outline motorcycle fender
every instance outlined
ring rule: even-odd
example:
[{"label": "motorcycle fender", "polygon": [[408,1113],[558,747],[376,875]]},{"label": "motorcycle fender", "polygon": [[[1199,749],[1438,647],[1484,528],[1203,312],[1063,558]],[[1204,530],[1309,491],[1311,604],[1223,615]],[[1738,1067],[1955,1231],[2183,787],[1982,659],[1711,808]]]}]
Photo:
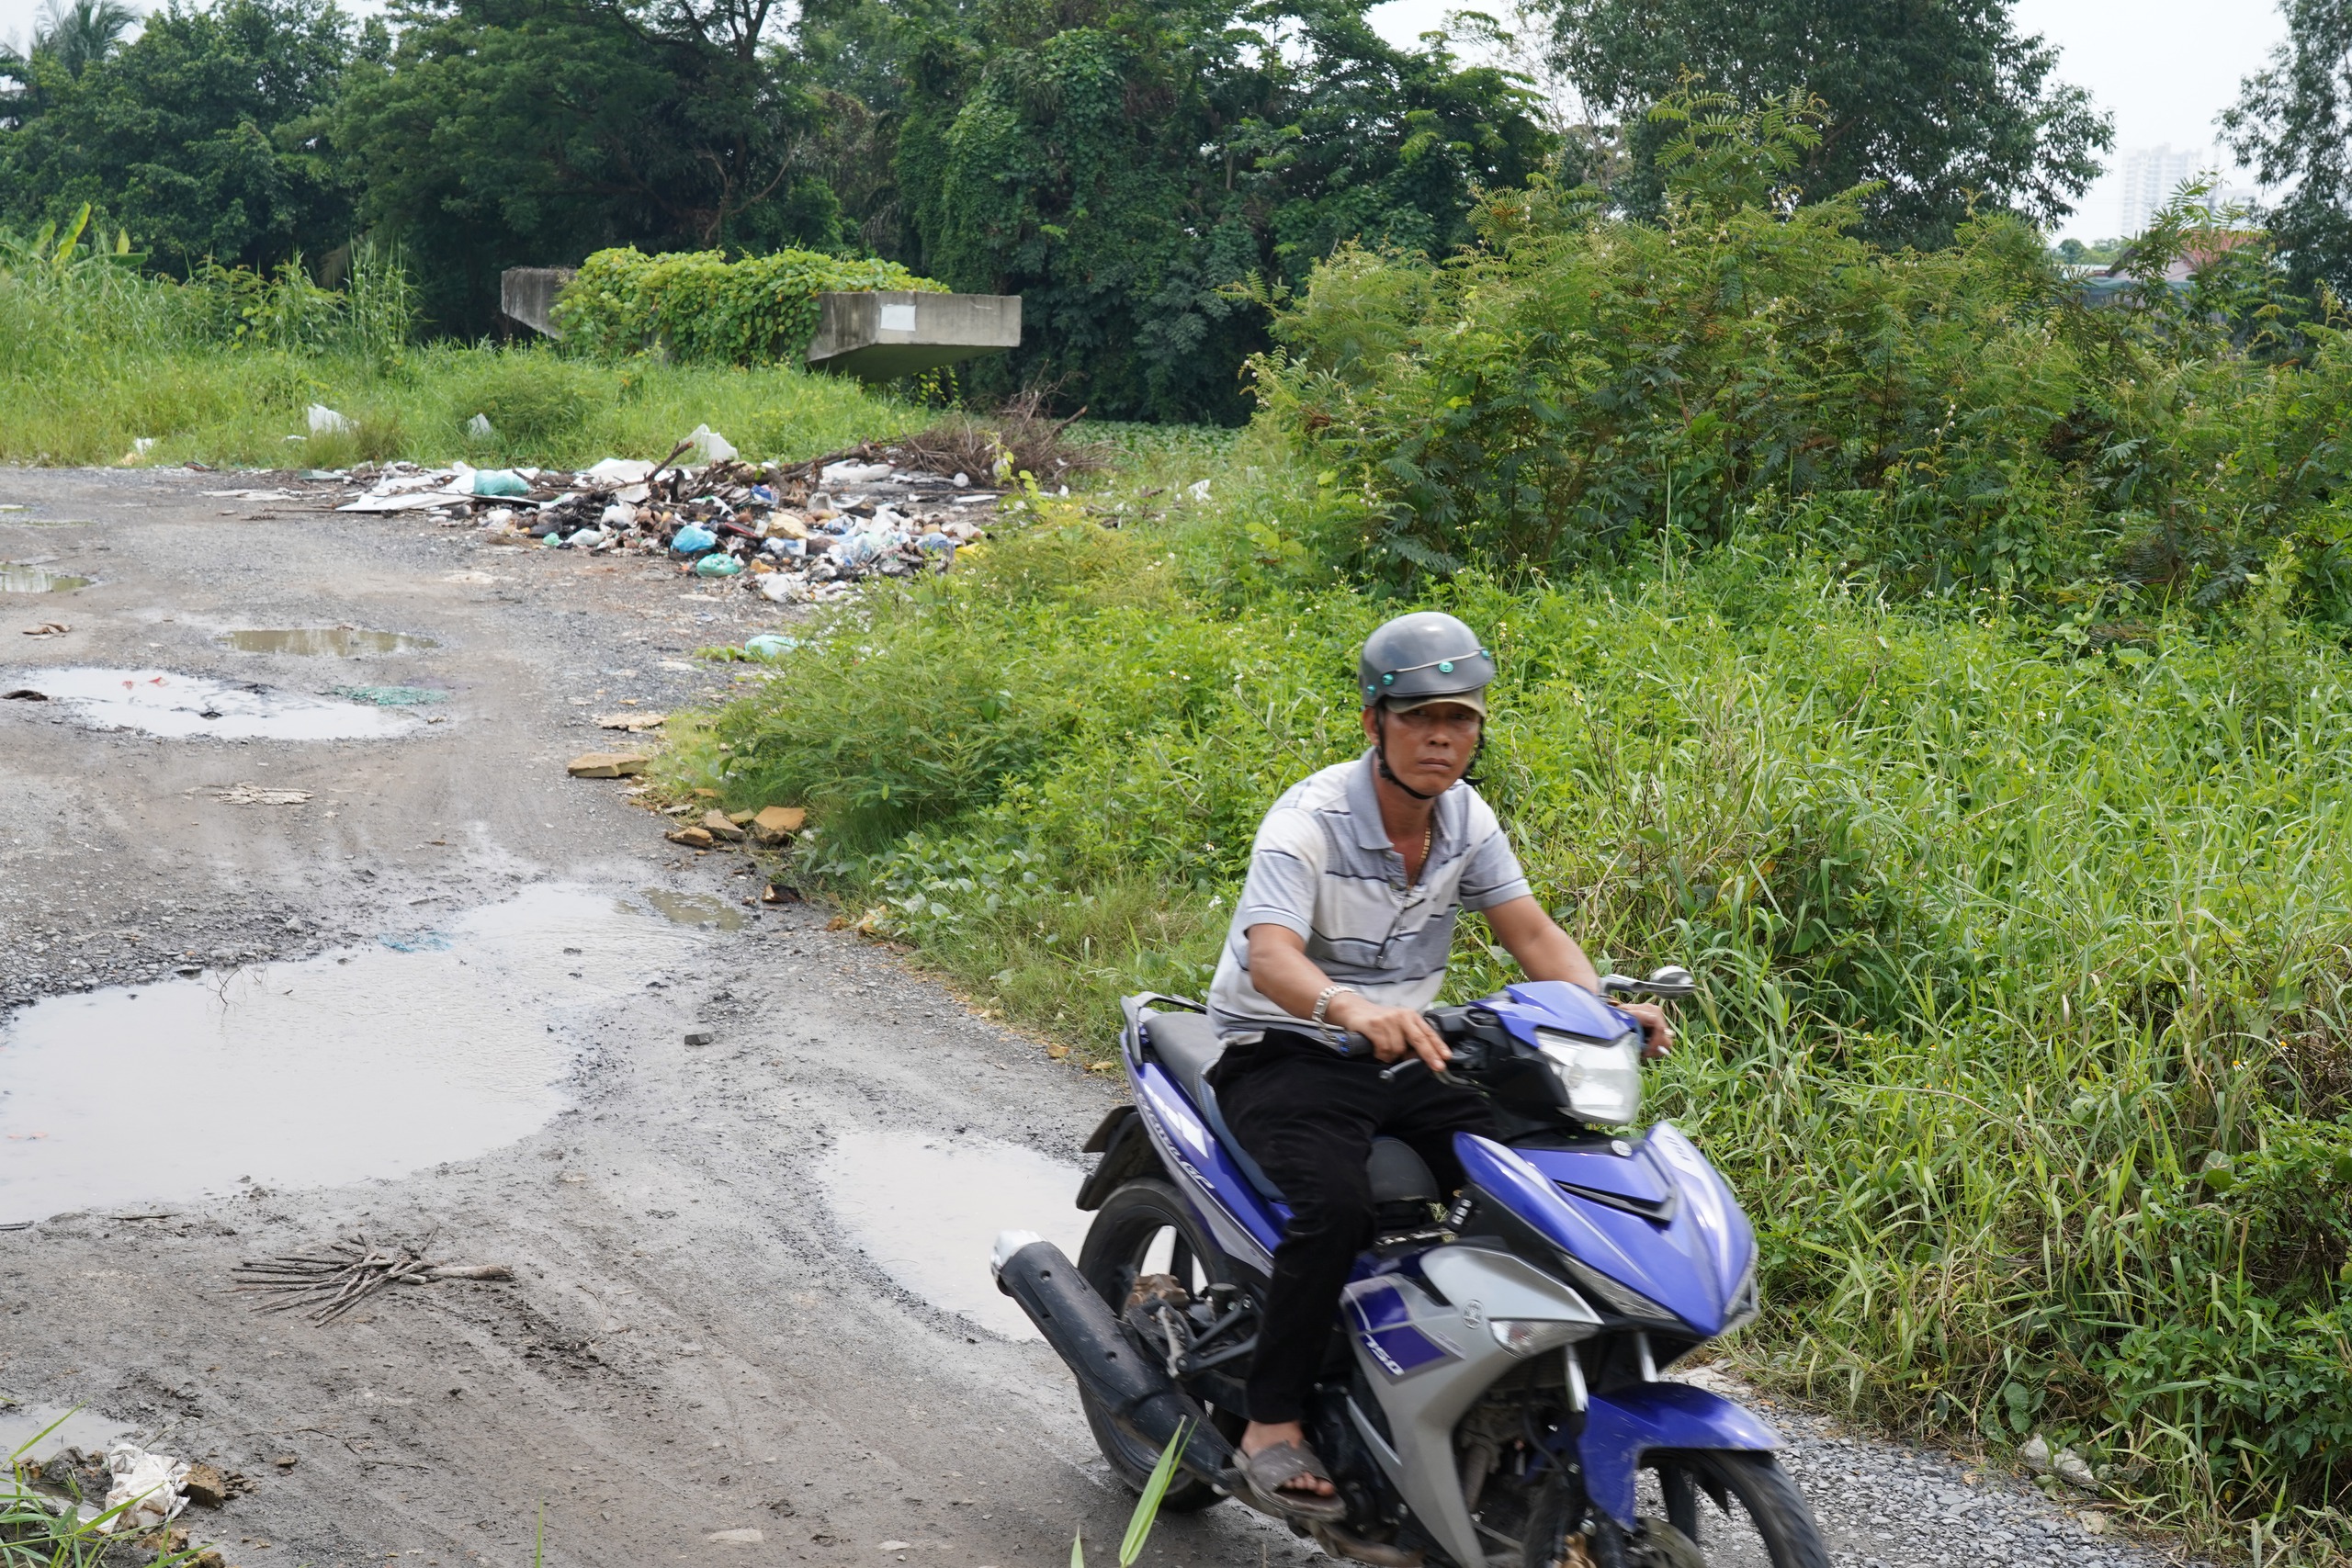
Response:
[{"label": "motorcycle fender", "polygon": [[1115,1190],[1130,1180],[1163,1170],[1148,1130],[1133,1105],[1115,1107],[1082,1151],[1104,1156],[1082,1183],[1075,1201],[1080,1211],[1098,1211]]},{"label": "motorcycle fender", "polygon": [[1660,1381],[1624,1387],[1590,1398],[1578,1447],[1588,1497],[1624,1529],[1634,1528],[1636,1476],[1643,1454],[1658,1450],[1776,1450],[1784,1446],[1776,1430],[1748,1410],[1713,1393],[1687,1384]]}]

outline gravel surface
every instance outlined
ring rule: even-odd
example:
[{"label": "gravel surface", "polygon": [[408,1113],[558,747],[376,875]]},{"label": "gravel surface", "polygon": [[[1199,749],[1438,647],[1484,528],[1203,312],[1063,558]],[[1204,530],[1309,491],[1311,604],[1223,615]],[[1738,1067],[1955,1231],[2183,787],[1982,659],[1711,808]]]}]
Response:
[{"label": "gravel surface", "polygon": [[[594,721],[627,700],[658,712],[725,690],[741,671],[688,662],[690,649],[788,624],[746,594],[705,595],[664,568],[483,547],[466,533],[206,496],[265,480],[212,474],[0,470],[0,560],[40,560],[100,580],[78,594],[0,594],[0,691],[65,665],[175,671],[314,693],[338,683],[429,685],[449,694],[401,739],[364,741],[171,740],[88,729],[51,705],[0,700],[0,1005],[112,987],[213,985],[234,970],[300,999],[320,974],[386,964],[384,937],[472,961],[467,923],[535,888],[579,899],[578,931],[527,930],[502,1027],[546,1028],[568,1065],[550,1114],[526,1136],[323,1184],[283,1178],[297,1115],[257,1081],[247,1110],[132,1145],[97,1126],[58,1134],[155,1179],[148,1200],[70,1208],[0,1235],[0,1395],[243,1472],[254,1489],[185,1520],[233,1563],[501,1565],[547,1562],[924,1562],[978,1568],[1064,1561],[1075,1529],[1105,1561],[1131,1506],[1094,1453],[1066,1374],[1040,1342],[991,1329],[981,1258],[941,1275],[924,1266],[974,1247],[968,1233],[907,1231],[890,1196],[910,1179],[953,1193],[967,1222],[1075,1233],[1065,1193],[1115,1088],[973,1013],[884,949],[825,929],[812,910],[761,910],[741,856],[681,853],[618,783],[566,779],[568,756],[626,742]],[[1840,1565],[2155,1563],[2160,1551],[2105,1536],[2009,1478],[1845,1434],[1821,1416],[1771,1408]],[[236,1263],[361,1232],[514,1268],[513,1283],[449,1282],[385,1293],[328,1325],[254,1314],[227,1288]],[[1163,1521],[1145,1562],[1207,1566],[1304,1562],[1313,1551],[1241,1507]],[[437,645],[354,661],[231,650],[229,629],[340,625],[422,635]],[[318,1050],[423,1039],[439,998],[419,994],[322,1011]],[[153,1143],[232,1148],[247,1182],[178,1186]],[[615,938],[616,907],[692,946]],[[236,785],[307,794],[302,804],[244,804]],[[37,1070],[0,1035],[12,1094]],[[336,1108],[374,1133],[381,1106]],[[53,618],[74,629],[38,639],[18,630]]]}]

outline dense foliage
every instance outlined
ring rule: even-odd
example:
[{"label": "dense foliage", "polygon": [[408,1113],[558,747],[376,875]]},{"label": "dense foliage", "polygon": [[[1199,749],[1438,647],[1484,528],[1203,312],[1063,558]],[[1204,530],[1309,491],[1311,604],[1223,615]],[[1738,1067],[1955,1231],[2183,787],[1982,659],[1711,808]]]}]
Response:
[{"label": "dense foliage", "polygon": [[877,29],[876,47],[909,58],[896,166],[913,265],[959,289],[1023,295],[1026,344],[1020,354],[971,367],[976,388],[1067,383],[1069,397],[1114,417],[1239,419],[1241,359],[1264,343],[1264,314],[1233,289],[1254,276],[1303,279],[1307,267],[1344,239],[1439,255],[1469,235],[1464,220],[1477,185],[1516,186],[1535,170],[1550,147],[1523,91],[1498,71],[1463,66],[1439,46],[1407,51],[1384,43],[1363,20],[1360,5],[1320,0],[1300,6],[1203,0],[1144,9],[1098,3],[1073,6],[985,5],[949,29],[917,14]]},{"label": "dense foliage", "polygon": [[35,46],[24,59],[0,62],[0,220],[32,228],[43,221],[67,221],[86,202],[101,229],[128,228],[158,265],[175,271],[208,261],[267,268],[298,254],[318,260],[340,250],[354,237],[346,173],[325,142],[319,117],[340,91],[357,40],[352,23],[328,0],[220,0],[210,6],[169,0],[133,42],[112,51],[85,39],[74,49]]},{"label": "dense foliage", "polygon": [[2352,293],[2352,8],[2339,0],[2281,0],[2290,33],[2266,69],[2245,82],[2240,102],[2221,118],[2233,149],[2266,186],[2285,191],[2267,221],[2283,243],[2299,280]]},{"label": "dense foliage", "polygon": [[587,258],[559,300],[557,315],[568,346],[613,358],[661,347],[686,358],[741,364],[794,362],[805,352],[818,325],[818,293],[844,290],[940,291],[941,286],[895,264],[788,250],[729,262],[720,252],[676,253],[652,256],[627,248],[599,252]]},{"label": "dense foliage", "polygon": [[334,141],[357,178],[361,219],[405,244],[421,266],[429,308],[443,323],[478,332],[493,325],[498,272],[506,266],[571,265],[599,247],[632,244],[653,250],[839,245],[840,205],[830,187],[801,166],[800,149],[820,107],[769,37],[773,0],[421,0],[403,10],[396,44],[381,62],[357,71],[334,116]]},{"label": "dense foliage", "polygon": [[1783,510],[1813,546],[1861,563],[1900,591],[2022,592],[2093,610],[2183,597],[2208,606],[2242,591],[2269,566],[2296,577],[2306,607],[2352,621],[2352,571],[2342,498],[2352,484],[2352,351],[2331,328],[2300,320],[2286,279],[2260,246],[2227,252],[2184,289],[2156,282],[2176,257],[2212,247],[2196,209],[2176,206],[2134,251],[2142,282],[2102,309],[2086,308],[2030,230],[2006,216],[1973,221],[1945,251],[1884,250],[1860,237],[1860,193],[1792,206],[1780,185],[1818,137],[1800,106],[1733,116],[1721,104],[1677,99],[1656,112],[1669,183],[1657,223],[1619,218],[1581,192],[1490,199],[1480,246],[1442,265],[1349,250],[1323,267],[1279,327],[1286,350],[1260,363],[1259,396],[1333,480],[1373,502],[1350,547],[1371,568],[1450,570],[1476,558],[1559,566],[1621,560],[1663,536],[1717,543]]},{"label": "dense foliage", "polygon": [[1717,0],[1556,0],[1555,63],[1593,106],[1623,124],[1633,168],[1618,188],[1635,213],[1655,214],[1664,187],[1656,155],[1667,138],[1643,118],[1647,107],[1695,81],[1752,109],[1798,90],[1824,102],[1828,125],[1792,175],[1792,185],[1815,200],[1873,181],[1859,206],[1864,231],[1881,242],[1942,246],[1973,213],[2001,208],[2039,222],[2064,215],[2099,171],[2095,155],[2112,145],[2111,124],[2082,90],[2055,81],[2056,52],[2039,37],[2017,34],[2010,0],[1924,0],[1894,6],[1878,0],[1774,0],[1735,6]]}]

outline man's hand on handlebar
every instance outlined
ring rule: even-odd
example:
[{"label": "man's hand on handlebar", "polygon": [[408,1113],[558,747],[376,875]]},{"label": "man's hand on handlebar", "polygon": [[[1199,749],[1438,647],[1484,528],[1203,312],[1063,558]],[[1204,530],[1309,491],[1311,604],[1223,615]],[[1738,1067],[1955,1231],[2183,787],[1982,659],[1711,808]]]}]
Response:
[{"label": "man's hand on handlebar", "polygon": [[1415,1055],[1434,1073],[1442,1073],[1453,1055],[1440,1032],[1416,1010],[1376,1004],[1351,991],[1334,996],[1325,1013],[1331,1026],[1367,1037],[1372,1043],[1375,1058],[1382,1063],[1395,1063]]},{"label": "man's hand on handlebar", "polygon": [[1672,1033],[1663,1009],[1654,1002],[1612,1002],[1615,1009],[1638,1020],[1645,1038],[1644,1059],[1659,1059],[1668,1055],[1672,1047]]}]

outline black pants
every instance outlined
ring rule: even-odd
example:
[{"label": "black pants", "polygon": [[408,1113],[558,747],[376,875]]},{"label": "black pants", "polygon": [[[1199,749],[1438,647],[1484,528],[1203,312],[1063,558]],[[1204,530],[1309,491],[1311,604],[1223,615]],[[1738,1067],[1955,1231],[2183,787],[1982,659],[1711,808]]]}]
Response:
[{"label": "black pants", "polygon": [[1451,1142],[1456,1131],[1494,1135],[1495,1126],[1482,1097],[1438,1083],[1419,1068],[1384,1082],[1381,1063],[1342,1058],[1309,1037],[1270,1032],[1260,1044],[1230,1048],[1214,1077],[1220,1109],[1233,1134],[1283,1193],[1293,1217],[1277,1249],[1247,1393],[1250,1418],[1269,1424],[1299,1420],[1329,1338],[1340,1296],[1356,1257],[1373,1239],[1374,1216],[1366,1163],[1375,1134],[1396,1137],[1415,1149],[1449,1195],[1464,1181]]}]

